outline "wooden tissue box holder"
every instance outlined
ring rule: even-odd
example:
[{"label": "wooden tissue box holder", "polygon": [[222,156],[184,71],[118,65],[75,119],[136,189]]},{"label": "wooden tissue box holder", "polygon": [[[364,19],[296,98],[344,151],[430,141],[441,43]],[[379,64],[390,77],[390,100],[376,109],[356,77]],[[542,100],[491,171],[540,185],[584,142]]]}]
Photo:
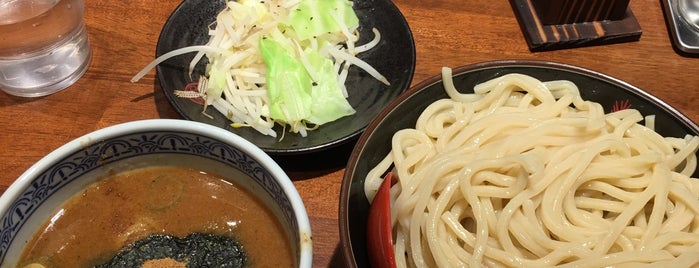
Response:
[{"label": "wooden tissue box holder", "polygon": [[530,50],[534,52],[561,49],[635,41],[639,40],[642,33],[639,23],[628,6],[629,0],[509,0],[512,6]]}]

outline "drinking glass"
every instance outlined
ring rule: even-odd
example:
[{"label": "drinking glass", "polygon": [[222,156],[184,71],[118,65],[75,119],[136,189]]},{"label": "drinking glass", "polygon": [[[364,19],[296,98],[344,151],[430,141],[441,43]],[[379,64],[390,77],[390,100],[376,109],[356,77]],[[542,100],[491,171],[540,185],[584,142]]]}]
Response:
[{"label": "drinking glass", "polygon": [[91,58],[91,51],[83,19],[84,9],[84,0],[0,0],[0,89],[11,95],[26,97],[36,97],[48,95],[66,88],[79,79],[86,71]]}]

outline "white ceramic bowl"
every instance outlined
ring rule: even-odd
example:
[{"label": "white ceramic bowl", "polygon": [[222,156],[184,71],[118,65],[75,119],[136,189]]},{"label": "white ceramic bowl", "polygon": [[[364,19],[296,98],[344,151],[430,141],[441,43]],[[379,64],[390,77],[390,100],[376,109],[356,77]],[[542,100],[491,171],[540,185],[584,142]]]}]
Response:
[{"label": "white ceramic bowl", "polygon": [[[242,138],[223,129],[206,124],[183,120],[163,119],[153,119],[125,123],[101,129],[76,139],[62,146],[41,159],[17,179],[0,198],[0,267],[14,267],[26,243],[55,209],[71,196],[111,170],[131,169],[151,165],[176,164],[222,175],[234,179],[240,185],[260,197],[279,219],[292,243],[292,250],[296,255],[300,268],[312,267],[312,239],[310,225],[304,205],[294,185],[282,169],[265,153],[255,145]],[[235,176],[243,173],[248,176]]]}]

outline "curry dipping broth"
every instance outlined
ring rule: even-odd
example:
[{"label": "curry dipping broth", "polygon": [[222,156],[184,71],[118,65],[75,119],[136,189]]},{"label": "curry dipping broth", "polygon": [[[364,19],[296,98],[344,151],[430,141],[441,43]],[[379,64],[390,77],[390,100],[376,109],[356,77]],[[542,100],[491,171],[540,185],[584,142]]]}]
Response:
[{"label": "curry dipping broth", "polygon": [[48,267],[89,267],[107,262],[123,247],[154,233],[184,237],[193,232],[204,232],[233,237],[241,243],[247,253],[249,265],[255,267],[296,267],[290,244],[277,218],[261,201],[244,189],[217,175],[209,174],[190,168],[164,166],[143,168],[118,174],[94,183],[67,201],[43,226],[26,246],[19,263],[19,267],[36,262]]}]

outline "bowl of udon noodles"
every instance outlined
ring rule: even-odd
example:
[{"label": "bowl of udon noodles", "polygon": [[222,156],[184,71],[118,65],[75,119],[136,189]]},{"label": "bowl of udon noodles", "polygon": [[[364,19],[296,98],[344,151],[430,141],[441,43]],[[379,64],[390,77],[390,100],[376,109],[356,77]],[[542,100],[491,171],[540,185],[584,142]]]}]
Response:
[{"label": "bowl of udon noodles", "polygon": [[109,126],[84,135],[58,148],[38,161],[17,179],[0,197],[0,267],[7,267],[312,267],[312,239],[310,225],[303,202],[289,177],[266,153],[248,141],[223,129],[203,123],[172,119],[148,119]]},{"label": "bowl of udon noodles", "polygon": [[480,63],[454,68],[443,68],[442,73],[417,84],[382,111],[360,138],[349,159],[342,184],[339,210],[341,246],[348,267],[370,267],[372,255],[381,253],[368,250],[367,241],[379,238],[366,236],[378,227],[367,223],[371,204],[385,176],[390,173],[396,179],[390,190],[390,212],[392,253],[378,258],[394,259],[397,267],[642,267],[649,264],[671,267],[696,267],[699,263],[699,184],[697,166],[698,126],[680,112],[648,93],[628,83],[601,73],[566,64],[524,60],[506,60]]}]

